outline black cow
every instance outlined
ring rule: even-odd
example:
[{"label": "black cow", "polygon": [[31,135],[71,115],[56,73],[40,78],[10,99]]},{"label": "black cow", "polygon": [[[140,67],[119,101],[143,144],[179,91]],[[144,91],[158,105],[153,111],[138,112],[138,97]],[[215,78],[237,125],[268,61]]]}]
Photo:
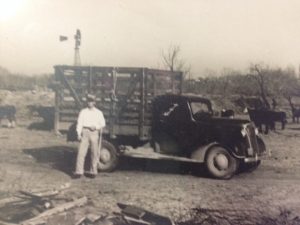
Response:
[{"label": "black cow", "polygon": [[281,111],[268,111],[273,122],[274,127],[273,128],[275,131],[275,122],[280,122],[281,124],[281,128],[282,130],[285,129],[285,125],[287,122],[287,117],[285,112]]},{"label": "black cow", "polygon": [[297,109],[293,107],[292,110],[292,116],[293,122],[295,122],[299,123],[300,112],[300,108]]},{"label": "black cow", "polygon": [[234,117],[235,114],[233,110],[229,109],[230,110],[222,109],[221,112],[221,117],[231,118],[235,118]]},{"label": "black cow", "polygon": [[53,129],[54,119],[54,107],[52,106],[48,106],[32,105],[28,105],[27,108],[28,108],[31,115],[39,117],[43,119],[43,127],[47,129]]},{"label": "black cow", "polygon": [[281,122],[282,128],[283,130],[285,127],[285,125],[287,121],[286,118],[286,113],[281,111],[279,112],[268,110],[263,110],[247,109],[247,110],[249,114],[250,120],[254,122],[254,123],[258,128],[261,133],[262,131],[262,125],[265,125],[265,134],[268,134],[269,130],[269,129],[274,130],[275,130],[275,122]]},{"label": "black cow", "polygon": [[1,120],[5,118],[9,121],[8,126],[9,127],[13,127],[11,128],[15,127],[16,117],[16,110],[15,106],[10,105],[6,105],[4,106],[0,106],[0,123],[1,125]]}]

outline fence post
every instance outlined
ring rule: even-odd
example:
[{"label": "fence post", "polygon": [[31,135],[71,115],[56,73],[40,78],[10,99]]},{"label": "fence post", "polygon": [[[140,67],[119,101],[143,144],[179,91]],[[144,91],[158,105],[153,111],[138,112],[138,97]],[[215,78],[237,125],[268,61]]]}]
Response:
[{"label": "fence post", "polygon": [[[59,130],[60,130],[59,124],[60,118],[59,112],[60,104],[60,87],[58,86],[56,87],[55,88],[55,103],[54,120],[54,130],[55,134],[60,134]],[[62,71],[57,67],[55,67],[55,81],[60,81],[60,77],[61,75],[60,71]]]},{"label": "fence post", "polygon": [[143,68],[142,71],[140,82],[140,98],[141,96],[140,103],[141,101],[140,110],[139,128],[139,135],[141,140],[143,140],[145,138],[144,135],[145,112],[145,68]]}]

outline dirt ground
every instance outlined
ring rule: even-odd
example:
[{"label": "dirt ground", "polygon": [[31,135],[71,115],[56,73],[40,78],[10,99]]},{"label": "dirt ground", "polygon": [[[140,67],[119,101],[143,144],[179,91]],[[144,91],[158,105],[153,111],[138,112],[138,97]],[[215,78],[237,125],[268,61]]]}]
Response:
[{"label": "dirt ground", "polygon": [[[33,129],[29,131],[28,126],[34,121],[25,117],[18,121],[18,126],[13,129],[0,127],[0,198],[10,196],[21,190],[44,189],[56,188],[67,183],[72,184],[66,193],[67,196],[75,197],[88,196],[94,205],[79,209],[81,213],[89,212],[100,213],[107,213],[119,211],[116,203],[120,202],[139,206],[151,211],[170,217],[175,221],[183,222],[193,218],[193,209],[200,209],[213,212],[219,211],[233,220],[238,218],[244,222],[236,224],[257,224],[257,219],[266,218],[276,218],[283,215],[292,219],[300,215],[300,124],[289,123],[284,131],[279,130],[263,137],[268,148],[272,151],[272,155],[264,160],[259,168],[253,172],[238,174],[230,180],[217,180],[209,178],[205,174],[196,176],[185,168],[193,165],[162,161],[152,161],[132,159],[122,159],[119,167],[114,173],[102,173],[95,179],[83,178],[79,180],[72,180],[70,176],[73,170],[77,143],[67,143],[64,136],[55,136],[54,132]],[[223,221],[219,224],[231,224]],[[203,166],[199,165],[199,170],[203,169]],[[299,224],[295,221],[289,224]]]}]

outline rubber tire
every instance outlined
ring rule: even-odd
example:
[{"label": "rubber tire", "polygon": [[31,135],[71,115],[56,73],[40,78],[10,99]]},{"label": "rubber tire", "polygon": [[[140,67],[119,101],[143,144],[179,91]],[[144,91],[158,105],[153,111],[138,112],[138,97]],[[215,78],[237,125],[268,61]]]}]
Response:
[{"label": "rubber tire", "polygon": [[[116,149],[114,146],[114,145],[107,141],[103,140],[102,141],[102,146],[100,152],[98,167],[98,171],[101,172],[111,172],[115,170],[117,166],[119,161],[119,157]],[[101,160],[101,152],[103,153],[104,150],[106,154],[107,153],[108,153],[110,158],[108,162],[103,163],[103,160]]]},{"label": "rubber tire", "polygon": [[[239,165],[238,160],[232,156],[230,154],[226,149],[220,146],[215,146],[208,150],[208,151],[205,158],[205,164],[208,171],[211,176],[218,179],[229,179],[237,172]],[[224,170],[220,170],[215,164],[214,160],[217,155],[218,155],[221,154],[227,158],[228,162],[228,169]]]}]

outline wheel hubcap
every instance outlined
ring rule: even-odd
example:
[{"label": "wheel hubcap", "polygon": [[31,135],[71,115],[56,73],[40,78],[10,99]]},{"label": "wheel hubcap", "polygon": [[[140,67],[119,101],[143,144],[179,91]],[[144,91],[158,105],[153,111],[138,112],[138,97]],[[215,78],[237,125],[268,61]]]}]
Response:
[{"label": "wheel hubcap", "polygon": [[109,151],[106,149],[101,149],[100,154],[100,162],[105,163],[109,162],[111,160],[111,156]]},{"label": "wheel hubcap", "polygon": [[214,163],[216,167],[220,170],[226,170],[228,167],[229,163],[228,159],[225,155],[221,154],[218,154],[214,159]]}]

